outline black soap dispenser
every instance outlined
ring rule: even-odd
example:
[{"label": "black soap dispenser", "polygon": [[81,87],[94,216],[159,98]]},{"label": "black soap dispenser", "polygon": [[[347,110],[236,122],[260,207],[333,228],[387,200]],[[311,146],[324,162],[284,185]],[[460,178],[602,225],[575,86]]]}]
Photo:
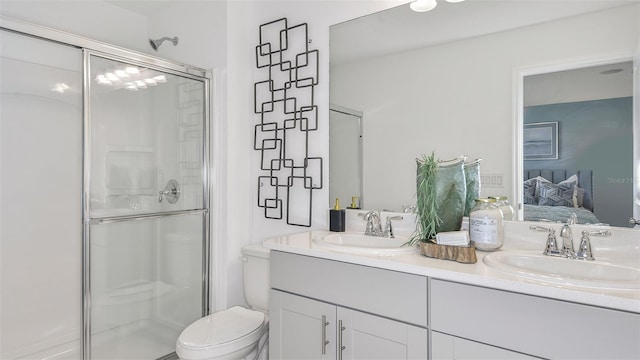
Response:
[{"label": "black soap dispenser", "polygon": [[339,200],[337,197],[334,208],[329,210],[330,214],[330,231],[335,232],[345,232],[345,210],[340,208]]}]

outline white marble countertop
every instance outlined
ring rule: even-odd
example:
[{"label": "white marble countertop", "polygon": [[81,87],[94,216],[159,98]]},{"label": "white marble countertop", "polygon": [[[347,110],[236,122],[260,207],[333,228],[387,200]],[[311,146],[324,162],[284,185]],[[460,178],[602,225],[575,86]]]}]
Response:
[{"label": "white marble countertop", "polygon": [[[391,270],[468,284],[561,300],[638,313],[640,313],[640,290],[614,290],[582,287],[560,284],[545,283],[537,280],[525,278],[491,268],[483,263],[483,258],[490,252],[476,251],[478,261],[474,264],[463,264],[452,261],[429,258],[419,254],[418,248],[414,253],[390,256],[369,256],[348,254],[332,251],[317,245],[313,241],[314,237],[328,235],[329,231],[308,231],[265,240],[262,246],[275,250]],[[507,243],[500,251],[514,251],[516,248],[510,250]],[[521,252],[522,247],[516,249]],[[541,245],[544,246],[544,238]]]}]

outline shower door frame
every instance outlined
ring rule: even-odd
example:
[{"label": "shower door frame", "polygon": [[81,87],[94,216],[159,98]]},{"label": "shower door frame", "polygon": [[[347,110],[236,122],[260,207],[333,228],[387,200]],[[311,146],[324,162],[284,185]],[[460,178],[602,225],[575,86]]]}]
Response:
[{"label": "shower door frame", "polygon": [[[84,48],[83,53],[84,58],[83,71],[84,80],[83,85],[83,174],[83,234],[82,257],[83,269],[82,273],[83,305],[83,359],[91,359],[91,266],[91,255],[90,250],[91,238],[90,233],[91,225],[96,225],[120,222],[163,218],[174,216],[202,214],[203,218],[203,235],[202,304],[202,317],[209,314],[209,241],[209,193],[208,189],[209,117],[209,84],[208,79],[155,65],[138,58],[120,56]],[[90,62],[92,56],[147,68],[198,81],[203,81],[204,90],[203,131],[203,175],[203,204],[202,209],[189,209],[174,211],[158,211],[150,213],[96,218],[91,217],[90,199],[91,171],[92,167],[91,136],[91,95],[92,79]]]},{"label": "shower door frame", "polygon": [[[184,215],[203,214],[202,277],[202,316],[210,315],[210,300],[211,296],[210,281],[211,256],[210,225],[210,184],[209,177],[211,113],[211,85],[213,78],[212,73],[200,68],[152,56],[76,35],[0,15],[0,28],[24,35],[76,47],[83,51],[83,138],[82,161],[83,165],[82,206],[82,310],[82,320],[81,349],[82,359],[87,360],[91,359],[91,305],[90,292],[91,288],[89,267],[90,263],[90,225],[136,220],[142,220]],[[119,216],[91,219],[90,214],[90,173],[91,169],[90,93],[90,73],[89,60],[92,55],[142,66],[203,82],[204,88],[203,131],[203,166],[202,170],[203,182],[203,208],[125,216]]]}]

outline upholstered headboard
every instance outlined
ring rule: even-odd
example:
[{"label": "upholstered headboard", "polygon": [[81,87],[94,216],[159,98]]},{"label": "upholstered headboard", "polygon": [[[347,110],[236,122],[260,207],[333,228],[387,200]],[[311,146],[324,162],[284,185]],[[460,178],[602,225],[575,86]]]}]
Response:
[{"label": "upholstered headboard", "polygon": [[594,205],[593,202],[593,177],[592,170],[527,170],[524,175],[524,180],[526,180],[540,176],[556,184],[576,174],[578,178],[578,186],[585,190],[583,207],[593,212]]}]

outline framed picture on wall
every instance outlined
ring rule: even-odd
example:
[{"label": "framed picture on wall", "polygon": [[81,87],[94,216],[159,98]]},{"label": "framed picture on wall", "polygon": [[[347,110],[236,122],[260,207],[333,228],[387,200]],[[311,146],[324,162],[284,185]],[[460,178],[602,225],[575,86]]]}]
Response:
[{"label": "framed picture on wall", "polygon": [[547,160],[558,159],[558,122],[540,122],[538,123],[534,123],[524,124],[523,135],[523,148],[524,160]]}]

